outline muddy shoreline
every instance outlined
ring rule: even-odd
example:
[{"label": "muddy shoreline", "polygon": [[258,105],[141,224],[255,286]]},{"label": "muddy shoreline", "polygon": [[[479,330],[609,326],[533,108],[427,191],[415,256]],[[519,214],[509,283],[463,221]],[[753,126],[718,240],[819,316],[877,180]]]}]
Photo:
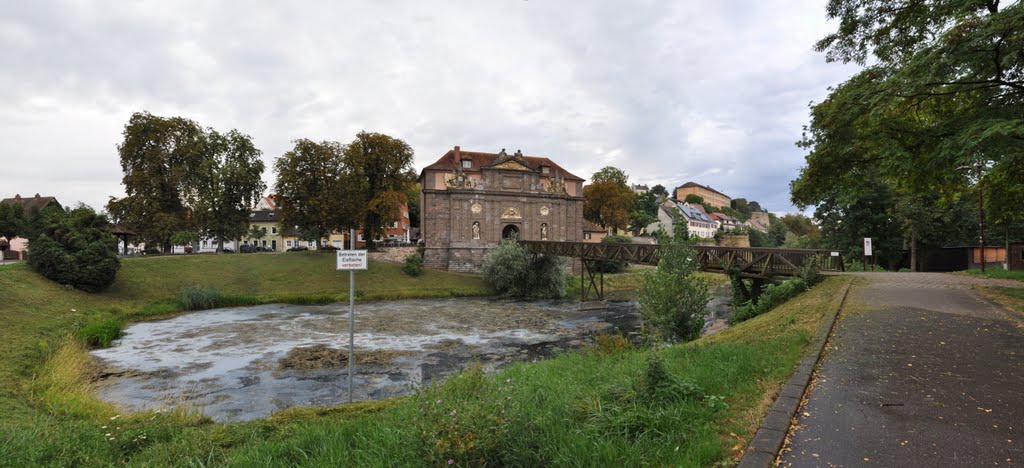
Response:
[{"label": "muddy shoreline", "polygon": [[[92,352],[101,369],[97,373],[97,395],[130,411],[185,406],[194,408],[219,421],[243,421],[265,417],[289,407],[331,405],[347,402],[348,307],[344,304],[305,306],[275,304],[250,307],[207,310],[160,321],[131,324],[113,347]],[[566,350],[580,348],[599,333],[619,333],[638,340],[639,317],[633,302],[610,302],[608,309],[581,311],[577,302],[541,301],[522,302],[481,298],[440,299],[390,301],[357,305],[353,391],[355,400],[379,399],[408,394],[421,385],[440,381],[474,361],[490,370],[514,363],[542,359]],[[714,330],[722,324],[721,291],[717,291],[705,329]]]}]

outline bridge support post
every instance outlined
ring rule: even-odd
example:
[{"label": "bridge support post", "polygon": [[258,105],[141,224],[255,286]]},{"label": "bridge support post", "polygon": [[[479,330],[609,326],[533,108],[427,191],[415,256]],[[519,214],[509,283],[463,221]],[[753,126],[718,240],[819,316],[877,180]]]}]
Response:
[{"label": "bridge support post", "polygon": [[[604,301],[603,278],[603,270],[594,271],[594,264],[585,259],[581,259],[581,302],[585,303],[590,300]],[[590,295],[592,291],[595,297],[591,298]]]}]

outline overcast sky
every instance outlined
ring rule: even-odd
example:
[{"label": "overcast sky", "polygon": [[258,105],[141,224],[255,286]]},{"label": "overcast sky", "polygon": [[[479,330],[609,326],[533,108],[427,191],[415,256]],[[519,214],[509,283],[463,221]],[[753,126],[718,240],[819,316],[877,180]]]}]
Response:
[{"label": "overcast sky", "polygon": [[[405,140],[415,149],[417,171],[457,144],[467,150],[496,152],[502,148],[547,156],[584,179],[606,164],[626,170],[632,183],[661,184],[671,188],[690,180],[715,187],[731,196],[757,200],[773,212],[793,212],[787,189],[802,163],[805,153],[794,145],[807,119],[809,101],[818,101],[854,71],[850,66],[825,63],[824,56],[813,51],[813,43],[834,27],[825,20],[824,0],[614,1],[545,0],[316,2],[204,1],[5,1],[0,19],[0,196],[53,195],[66,205],[82,202],[101,209],[110,196],[123,196],[117,146],[125,123],[133,112],[145,110],[161,116],[183,116],[223,131],[235,128],[252,136],[268,166],[298,138],[349,142],[359,130],[382,132]],[[271,187],[275,175],[268,169],[263,177]]]}]

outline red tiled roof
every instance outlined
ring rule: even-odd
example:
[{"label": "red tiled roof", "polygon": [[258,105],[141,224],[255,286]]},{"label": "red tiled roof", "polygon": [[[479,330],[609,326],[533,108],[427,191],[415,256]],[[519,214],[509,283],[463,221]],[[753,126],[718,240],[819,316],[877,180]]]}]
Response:
[{"label": "red tiled roof", "polygon": [[59,206],[61,206],[55,197],[50,196],[42,197],[37,193],[34,197],[21,197],[19,194],[12,198],[0,200],[0,203],[9,204],[18,204],[22,206],[26,214],[30,214],[34,210],[41,210],[53,203]]},{"label": "red tiled roof", "polygon": [[[449,150],[434,163],[425,167],[423,171],[431,170],[452,171],[457,169],[463,159],[468,159],[472,161],[472,167],[461,169],[466,172],[479,172],[481,168],[492,165],[499,157],[499,153],[491,153],[463,151],[458,147],[454,149]],[[567,180],[583,181],[584,179],[574,175],[546,157],[532,156],[523,156],[523,159],[532,170],[539,172],[542,166],[550,166],[550,175],[561,177]]]},{"label": "red tiled roof", "polygon": [[606,229],[602,228],[594,223],[587,220],[583,220],[583,232],[600,232],[607,233]]}]

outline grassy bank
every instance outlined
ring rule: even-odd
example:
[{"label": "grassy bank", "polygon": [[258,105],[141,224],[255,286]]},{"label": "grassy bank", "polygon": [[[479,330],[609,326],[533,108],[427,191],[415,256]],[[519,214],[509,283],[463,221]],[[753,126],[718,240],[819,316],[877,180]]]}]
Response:
[{"label": "grassy bank", "polygon": [[[338,295],[347,282],[333,270],[332,259],[301,254],[272,256],[171,257],[127,261],[115,287],[101,295],[87,295],[57,287],[20,266],[0,269],[0,290],[10,291],[0,311],[5,327],[0,347],[0,458],[6,464],[106,465],[118,463],[165,465],[428,465],[474,465],[484,459],[495,465],[605,465],[640,464],[705,466],[737,457],[806,346],[846,278],[833,278],[773,311],[702,340],[657,351],[631,349],[617,340],[606,340],[601,347],[533,364],[516,365],[494,375],[472,370],[413,397],[328,408],[297,408],[263,421],[219,425],[185,411],[118,415],[116,409],[91,397],[88,381],[92,371],[84,348],[77,339],[62,338],[93,314],[132,318],[147,308],[153,314],[165,313],[180,288],[198,286],[217,288],[223,294],[264,298]],[[417,279],[388,273],[392,265],[375,265],[356,281],[365,296],[418,293],[417,282],[429,294],[467,294],[484,288],[477,278],[429,272]]]},{"label": "grassy bank", "polygon": [[987,268],[983,274],[979,269],[972,269],[961,273],[964,274],[980,277],[1000,279],[1009,279],[1024,282],[1024,270],[1005,270],[1001,268]]},{"label": "grassy bank", "polygon": [[[10,414],[34,414],[23,399],[26,383],[46,357],[56,351],[64,336],[112,321],[127,321],[166,316],[181,312],[184,308],[180,303],[181,290],[189,288],[203,288],[216,291],[225,305],[277,302],[302,303],[325,303],[348,300],[348,273],[335,271],[334,256],[300,252],[283,254],[209,255],[146,257],[125,260],[114,284],[102,294],[89,294],[67,289],[36,274],[24,263],[0,267],[0,321],[3,325],[0,337],[0,423]],[[372,262],[370,270],[356,272],[357,300],[484,295],[489,293],[482,281],[474,276],[431,271],[414,278],[401,273],[399,265]]]}]

